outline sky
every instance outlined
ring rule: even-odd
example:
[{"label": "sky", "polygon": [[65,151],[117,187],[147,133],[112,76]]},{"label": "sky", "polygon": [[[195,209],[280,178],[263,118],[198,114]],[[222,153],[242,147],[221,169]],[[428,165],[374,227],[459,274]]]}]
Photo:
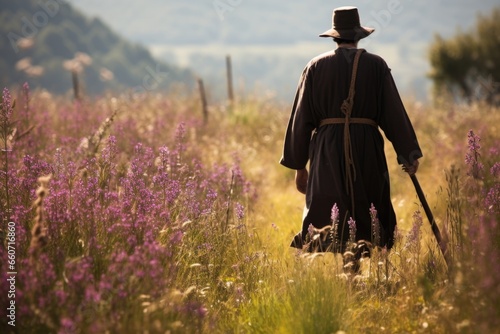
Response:
[{"label": "sky", "polygon": [[293,2],[282,0],[149,0],[141,1],[119,0],[70,0],[84,14],[99,17],[123,37],[148,47],[155,56],[171,63],[191,68],[201,76],[216,82],[222,79],[224,55],[230,54],[233,60],[235,80],[249,92],[256,87],[277,91],[279,96],[289,98],[293,95],[296,84],[302,70],[309,59],[334,47],[332,40],[319,38],[318,34],[330,28],[333,8],[346,5],[353,5],[359,8],[362,25],[374,27],[377,31],[371,36],[361,41],[360,46],[383,57],[389,64],[402,94],[426,99],[430,86],[427,74],[430,69],[428,62],[428,47],[436,33],[448,38],[460,30],[466,30],[472,27],[480,14],[487,14],[494,6],[500,6],[500,0],[439,0],[431,1],[419,0],[354,0],[350,2],[315,0]]}]

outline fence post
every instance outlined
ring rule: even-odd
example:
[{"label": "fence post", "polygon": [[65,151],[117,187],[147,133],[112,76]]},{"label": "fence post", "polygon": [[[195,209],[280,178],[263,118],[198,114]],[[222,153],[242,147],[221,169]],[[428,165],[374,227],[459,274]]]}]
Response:
[{"label": "fence post", "polygon": [[74,95],[75,100],[79,100],[80,99],[79,86],[78,75],[76,71],[74,70],[71,71],[72,75],[72,79]]},{"label": "fence post", "polygon": [[208,121],[208,108],[206,94],[205,92],[203,80],[200,78],[197,79],[198,85],[202,105],[202,109],[204,122],[205,125]]},{"label": "fence post", "polygon": [[228,55],[226,57],[226,66],[227,80],[228,98],[231,104],[234,102],[233,83],[232,74],[232,70],[231,57],[232,56]]}]

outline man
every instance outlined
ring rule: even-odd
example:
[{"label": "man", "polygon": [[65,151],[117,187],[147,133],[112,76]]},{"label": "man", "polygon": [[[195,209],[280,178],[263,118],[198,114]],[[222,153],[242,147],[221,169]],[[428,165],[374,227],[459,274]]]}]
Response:
[{"label": "man", "polygon": [[[375,29],[361,27],[357,7],[340,7],[333,11],[333,27],[319,36],[333,38],[338,45],[337,49],[315,57],[306,66],[300,79],[285,137],[281,164],[296,171],[296,188],[307,196],[303,217],[302,231],[293,239],[292,247],[303,248],[310,233],[331,225],[332,206],[337,205],[339,221],[336,242],[342,246],[333,251],[343,252],[349,236],[348,220],[353,219],[356,225],[355,240],[373,241],[370,208],[372,204],[377,210],[380,226],[379,247],[393,247],[396,216],[391,202],[388,170],[384,150],[384,142],[378,127],[382,129],[387,139],[391,141],[398,157],[398,161],[410,175],[416,172],[419,164],[418,160],[422,155],[414,130],[403,105],[389,68],[382,58],[357,47],[358,41],[370,35]],[[308,162],[310,171],[305,168]]]}]

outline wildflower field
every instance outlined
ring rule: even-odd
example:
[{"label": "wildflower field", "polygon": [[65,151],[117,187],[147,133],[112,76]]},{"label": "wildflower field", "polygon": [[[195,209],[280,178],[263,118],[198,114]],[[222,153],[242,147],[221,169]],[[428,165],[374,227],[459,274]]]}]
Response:
[{"label": "wildflower field", "polygon": [[344,274],[342,257],[328,253],[304,254],[288,245],[300,227],[304,198],[294,187],[294,172],[278,165],[289,107],[264,96],[237,101],[232,105],[212,105],[205,123],[198,98],[178,92],[166,95],[108,96],[77,101],[24,87],[2,91],[0,129],[2,150],[0,188],[1,221],[0,274],[0,333],[495,333],[500,329],[500,109],[485,105],[459,105],[443,102],[433,107],[405,101],[424,154],[417,175],[443,235],[447,238],[451,265],[447,268],[408,175],[400,170],[390,143],[386,141],[386,151],[391,173],[392,198],[399,222],[395,246],[390,252],[374,248],[371,258],[361,261],[361,275]]}]

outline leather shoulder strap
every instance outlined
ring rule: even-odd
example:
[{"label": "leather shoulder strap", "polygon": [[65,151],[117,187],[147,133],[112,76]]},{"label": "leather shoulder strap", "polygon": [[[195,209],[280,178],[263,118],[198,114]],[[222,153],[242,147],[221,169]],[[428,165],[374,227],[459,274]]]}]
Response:
[{"label": "leather shoulder strap", "polygon": [[351,79],[348,96],[347,98],[342,105],[342,110],[346,115],[351,113],[353,105],[353,101],[355,93],[355,84],[356,80],[359,61],[361,54],[366,50],[362,49],[358,49],[355,56],[353,65],[353,69]]}]

